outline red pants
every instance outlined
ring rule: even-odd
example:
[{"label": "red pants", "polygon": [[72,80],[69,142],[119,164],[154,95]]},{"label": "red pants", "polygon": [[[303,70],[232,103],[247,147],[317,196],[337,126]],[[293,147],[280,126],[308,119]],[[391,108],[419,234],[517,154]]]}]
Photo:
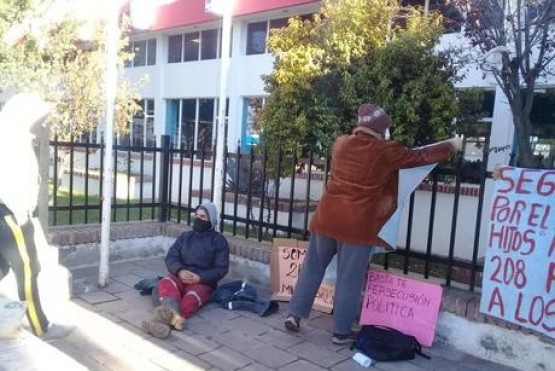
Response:
[{"label": "red pants", "polygon": [[169,274],[168,276],[159,281],[158,289],[160,298],[173,298],[180,306],[181,315],[186,318],[191,317],[194,313],[198,311],[200,307],[208,302],[211,296],[213,289],[209,286],[200,283],[192,284],[186,284],[181,281],[177,275]]}]

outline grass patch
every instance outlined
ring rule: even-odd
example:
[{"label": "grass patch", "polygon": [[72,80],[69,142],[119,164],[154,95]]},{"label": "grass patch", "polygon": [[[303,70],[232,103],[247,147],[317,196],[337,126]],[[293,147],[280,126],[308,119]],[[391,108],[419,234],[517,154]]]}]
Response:
[{"label": "grass patch", "polygon": [[[50,206],[49,215],[49,225],[54,226],[88,224],[97,224],[101,223],[101,210],[102,206],[100,197],[94,195],[86,197],[84,194],[77,194],[74,192],[71,198],[68,191],[63,189],[58,189],[58,194],[56,200],[56,207],[72,207],[69,209],[58,210],[54,211]],[[148,203],[142,206],[128,204],[127,199],[117,199],[112,205],[112,221],[115,222],[149,220],[158,220],[159,214],[159,207],[154,205],[148,200],[143,200],[143,204]],[[130,200],[131,203],[138,200]]]}]

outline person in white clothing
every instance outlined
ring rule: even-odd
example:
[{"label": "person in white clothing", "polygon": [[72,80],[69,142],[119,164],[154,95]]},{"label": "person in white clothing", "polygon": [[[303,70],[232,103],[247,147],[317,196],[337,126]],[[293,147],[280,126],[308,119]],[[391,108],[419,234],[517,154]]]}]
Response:
[{"label": "person in white clothing", "polygon": [[45,243],[44,233],[35,215],[37,206],[40,183],[39,168],[34,146],[35,134],[49,114],[50,108],[38,95],[27,93],[20,93],[11,98],[0,112],[0,188],[0,279],[6,276],[11,268],[16,278],[19,300],[27,302],[26,314],[32,331],[36,336],[46,338],[55,338],[65,335],[70,331],[70,327],[52,326],[43,309],[37,280],[41,267],[36,245]]}]

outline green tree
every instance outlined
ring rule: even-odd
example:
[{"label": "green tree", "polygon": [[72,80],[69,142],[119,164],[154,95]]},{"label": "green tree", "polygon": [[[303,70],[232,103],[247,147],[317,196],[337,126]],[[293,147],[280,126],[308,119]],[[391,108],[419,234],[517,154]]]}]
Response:
[{"label": "green tree", "polygon": [[[0,89],[9,92],[31,91],[38,93],[53,106],[52,113],[48,116],[49,130],[39,137],[40,149],[41,175],[42,179],[48,179],[48,142],[47,133],[62,140],[69,140],[75,136],[95,130],[103,120],[106,105],[104,85],[105,77],[105,25],[100,21],[85,24],[76,20],[73,15],[60,13],[60,6],[53,0],[3,0],[0,4]],[[118,132],[128,132],[130,120],[140,108],[136,102],[139,97],[134,86],[127,80],[120,78],[117,94],[114,128]],[[48,182],[42,182],[39,204],[41,222],[46,229],[48,217]],[[132,56],[124,51],[128,41],[126,37],[120,39],[120,48],[118,65],[121,69]],[[57,159],[60,163],[58,168],[62,169],[69,158],[67,151],[62,151]],[[88,26],[90,35],[85,40],[79,36],[84,26]],[[59,182],[64,171],[59,171]],[[127,29],[124,22],[122,29]]]},{"label": "green tree", "polygon": [[[0,3],[0,89],[7,91],[33,91],[39,93],[54,106],[52,113],[49,117],[50,133],[64,139],[94,130],[102,121],[106,105],[104,92],[105,56],[105,28],[102,20],[87,25],[92,31],[87,41],[77,36],[84,25],[69,14],[55,14],[54,1],[49,0],[40,2],[11,0]],[[137,87],[121,77],[117,93],[115,129],[120,132],[125,132],[132,117],[140,108],[135,102],[138,98]],[[118,66],[122,68],[131,55],[123,50],[128,41],[124,36],[121,40]]]},{"label": "green tree", "polygon": [[465,34],[474,48],[468,48],[464,56],[466,61],[473,62],[480,66],[483,72],[492,76],[506,97],[512,113],[518,149],[518,164],[527,167],[535,167],[531,136],[543,130],[538,124],[535,128],[531,119],[531,115],[535,100],[534,91],[538,83],[555,74],[554,64],[555,56],[555,0],[454,0],[455,4],[464,9],[466,15]]},{"label": "green tree", "polygon": [[457,108],[453,83],[455,72],[448,62],[448,58],[433,51],[442,32],[442,18],[437,14],[424,15],[421,9],[400,7],[396,0],[324,0],[320,11],[309,20],[297,18],[289,20],[288,27],[274,31],[267,44],[276,57],[273,72],[264,78],[269,96],[261,115],[263,131],[262,142],[273,150],[281,149],[303,153],[309,145],[324,151],[338,135],[352,131],[355,123],[357,106],[369,101],[381,105],[392,117],[392,136],[408,146],[422,144],[449,136],[453,130],[452,124]]}]

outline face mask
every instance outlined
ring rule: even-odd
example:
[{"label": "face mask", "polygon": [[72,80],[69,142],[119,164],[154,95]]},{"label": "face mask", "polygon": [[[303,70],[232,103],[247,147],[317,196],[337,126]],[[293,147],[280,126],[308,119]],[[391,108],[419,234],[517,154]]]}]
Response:
[{"label": "face mask", "polygon": [[208,231],[211,227],[211,223],[208,221],[203,220],[197,217],[195,218],[194,218],[192,227],[193,231],[200,233]]}]

